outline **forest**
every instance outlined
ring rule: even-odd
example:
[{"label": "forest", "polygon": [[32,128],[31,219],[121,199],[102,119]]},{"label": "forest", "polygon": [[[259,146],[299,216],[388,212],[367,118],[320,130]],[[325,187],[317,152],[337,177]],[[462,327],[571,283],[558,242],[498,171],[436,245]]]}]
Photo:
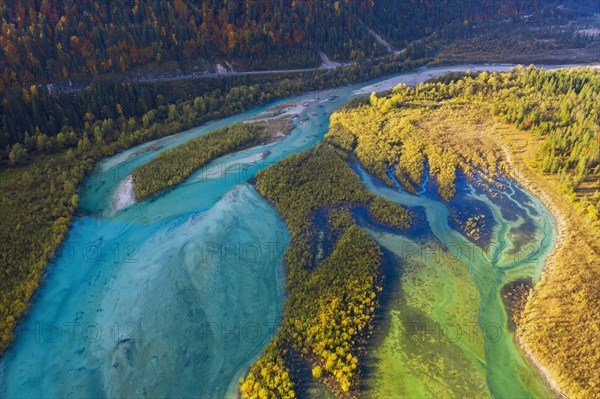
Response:
[{"label": "forest", "polygon": [[[540,20],[558,22],[584,16],[589,16],[600,11],[600,6],[595,0],[569,1],[513,1],[509,2],[495,1],[429,1],[423,9],[423,2],[419,0],[397,1],[375,1],[367,19],[374,28],[384,37],[402,48],[410,40],[432,35],[438,39],[442,38],[454,40],[466,38],[477,33],[476,30],[490,23],[498,22],[504,26],[509,22],[518,22],[527,16],[535,16],[536,22]],[[503,33],[509,33],[505,28]],[[515,25],[510,25],[511,30]]]},{"label": "forest", "polygon": [[517,0],[509,2],[483,1],[458,2],[419,0],[397,2],[370,0],[341,0],[225,1],[154,0],[149,2],[134,0],[93,1],[87,0],[72,2],[45,0],[34,1],[4,0],[0,2],[0,93],[15,83],[26,89],[33,84],[83,79],[108,73],[121,73],[141,68],[148,71],[171,62],[186,70],[205,67],[209,63],[229,61],[238,69],[265,69],[277,67],[317,66],[320,62],[318,51],[323,51],[332,59],[341,61],[383,55],[385,50],[368,31],[367,24],[395,42],[411,40],[453,23],[452,29],[478,21],[530,13],[549,1]]},{"label": "forest", "polygon": [[[13,156],[29,154],[33,155],[60,152],[76,146],[83,136],[102,138],[103,143],[118,140],[127,140],[127,135],[110,127],[125,118],[128,124],[143,124],[146,128],[156,122],[163,123],[178,117],[181,130],[197,126],[210,120],[221,118],[273,100],[307,91],[335,87],[409,69],[423,64],[432,58],[429,50],[416,46],[408,49],[405,53],[329,71],[317,71],[294,75],[288,75],[235,77],[140,84],[125,84],[112,79],[99,79],[84,89],[71,93],[52,93],[44,86],[32,86],[24,91],[15,85],[3,93],[4,98],[0,104],[0,160],[7,160],[15,144],[20,143]],[[27,157],[17,157],[18,163],[27,163]]]},{"label": "forest", "polygon": [[504,21],[478,25],[468,35],[461,37],[453,37],[449,34],[439,37],[431,36],[423,41],[428,42],[439,41],[439,50],[432,64],[481,63],[520,63],[542,65],[556,65],[578,63],[596,63],[600,56],[600,36],[596,30],[598,26],[598,16],[581,16],[569,18],[559,12],[556,15],[542,15],[510,22]]},{"label": "forest", "polygon": [[[14,144],[21,143],[14,154],[58,152],[75,145],[85,132],[91,137],[94,123],[121,118],[164,118],[170,106],[197,98],[194,123],[198,124],[240,109],[248,101],[257,105],[282,96],[365,80],[427,63],[476,61],[482,52],[492,56],[481,61],[507,61],[518,47],[522,58],[531,59],[537,54],[557,54],[553,61],[597,60],[598,37],[577,34],[577,24],[571,24],[571,18],[585,19],[592,11],[600,12],[600,6],[594,2],[571,1],[556,14],[556,2],[523,0],[501,5],[495,2],[451,2],[415,0],[409,2],[309,0],[286,6],[286,1],[203,2],[199,5],[181,0],[173,3],[163,0],[144,3],[122,0],[104,3],[84,1],[69,4],[49,1],[29,2],[0,0],[2,27],[0,34],[0,161],[8,158]],[[231,50],[241,61],[260,60],[263,66],[236,65],[240,69],[273,68],[267,61],[282,57],[276,67],[316,66],[318,62],[296,62],[298,54],[306,50],[306,57],[318,60],[318,49],[326,52],[333,60],[357,60],[350,67],[292,75],[231,77],[168,82],[136,83],[127,73],[146,76],[137,69],[146,68],[150,77],[159,50],[161,63],[177,63],[177,73],[199,72],[186,64],[207,56],[213,62],[223,62],[219,41],[227,37],[223,29],[244,40],[255,41],[257,45],[244,54],[238,46]],[[384,56],[366,27],[371,26],[406,52]],[[538,23],[523,22],[524,15],[535,11],[545,23],[561,23],[555,30],[539,29]],[[301,44],[287,43],[283,32],[303,30]],[[362,48],[355,57],[334,55],[329,46],[343,52],[351,45]],[[176,10],[183,6],[187,7],[190,27],[186,27]],[[170,31],[185,29],[194,38],[171,41],[185,36]],[[107,59],[106,68],[98,65],[85,69],[101,59]],[[158,70],[172,70],[170,66],[161,64]],[[138,53],[148,54],[149,59],[136,57]],[[119,59],[127,63],[126,67],[116,65]],[[399,26],[393,20],[409,20]],[[213,22],[199,23],[205,17]],[[137,51],[146,44],[150,49]],[[192,51],[203,54],[179,54]],[[354,28],[346,29],[346,22]]]},{"label": "forest", "polygon": [[[256,186],[259,192],[273,204],[284,219],[292,236],[291,242],[284,256],[288,296],[285,302],[282,324],[274,340],[269,344],[241,382],[241,393],[244,398],[268,398],[295,397],[299,384],[306,383],[297,371],[298,357],[311,364],[312,377],[322,381],[338,396],[356,397],[360,382],[360,362],[365,350],[364,346],[371,331],[373,318],[381,288],[381,252],[377,244],[354,221],[351,211],[357,205],[368,205],[379,218],[378,222],[405,229],[410,227],[411,214],[399,205],[377,198],[366,189],[358,177],[340,156],[341,154],[329,144],[318,144],[315,149],[291,156],[259,173],[256,179]],[[316,249],[320,232],[329,238],[322,255]]]},{"label": "forest", "polygon": [[[550,71],[519,67],[507,73],[453,74],[410,88],[400,84],[385,96],[371,95],[369,101],[361,100],[348,105],[332,115],[326,141],[340,151],[349,152],[358,158],[365,168],[385,183],[391,185],[391,171],[405,190],[412,193],[422,181],[427,165],[431,179],[437,182],[439,195],[449,201],[454,195],[454,182],[459,172],[469,177],[476,174],[494,184],[494,176],[509,175],[520,179],[524,172],[535,181],[533,188],[538,195],[550,195],[568,230],[563,243],[539,284],[534,287],[524,308],[517,316],[517,337],[552,373],[553,377],[571,398],[597,397],[600,380],[591,365],[600,363],[600,355],[593,344],[600,322],[598,311],[600,294],[598,290],[600,242],[600,108],[600,71],[591,67]],[[521,150],[513,152],[518,164],[509,164],[502,146],[517,146]]]}]

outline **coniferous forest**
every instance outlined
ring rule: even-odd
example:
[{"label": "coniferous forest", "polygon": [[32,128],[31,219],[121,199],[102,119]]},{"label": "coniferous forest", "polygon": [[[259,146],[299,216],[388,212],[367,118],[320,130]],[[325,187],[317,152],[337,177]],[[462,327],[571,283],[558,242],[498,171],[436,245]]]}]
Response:
[{"label": "coniferous forest", "polygon": [[411,40],[458,21],[463,25],[479,21],[527,14],[540,7],[539,1],[523,0],[508,2],[495,1],[457,2],[416,0],[399,2],[353,0],[217,1],[192,2],[181,0],[172,1],[160,0],[145,2],[134,0],[60,2],[48,0],[37,1],[5,0],[0,5],[2,24],[0,43],[2,54],[0,91],[4,91],[15,82],[26,84],[51,83],[71,79],[75,80],[109,72],[125,72],[139,66],[174,61],[185,66],[194,66],[198,62],[231,61],[239,69],[265,69],[275,67],[315,66],[319,64],[318,51],[323,51],[332,59],[340,61],[382,55],[385,51],[368,32],[367,26],[375,27],[384,36],[398,42]]},{"label": "coniferous forest", "polygon": [[[474,34],[473,27],[492,21],[515,20],[534,11],[555,23],[579,15],[590,15],[599,9],[594,1],[573,1],[567,13],[557,13],[555,1],[518,0],[507,3],[500,1],[451,2],[431,1],[390,2],[313,0],[307,1],[285,1],[203,2],[199,4],[182,1],[156,1],[143,3],[126,0],[103,2],[10,1],[0,3],[1,24],[0,43],[0,156],[7,157],[14,143],[20,143],[29,151],[37,149],[38,139],[41,151],[65,148],[81,138],[84,125],[121,116],[139,118],[152,109],[177,102],[180,98],[170,97],[162,84],[131,84],[139,74],[160,82],[161,74],[154,71],[174,69],[176,75],[203,71],[216,63],[230,62],[237,71],[320,66],[319,51],[340,62],[352,61],[359,62],[388,54],[386,48],[373,37],[371,27],[395,44],[397,49],[407,49],[403,56],[415,60],[432,57],[443,43]],[[199,82],[191,89],[195,96],[218,97],[230,87],[249,85],[249,80],[230,79],[226,85]],[[422,37],[432,38],[422,42],[412,40]],[[268,95],[277,90],[271,88],[264,92]]]}]

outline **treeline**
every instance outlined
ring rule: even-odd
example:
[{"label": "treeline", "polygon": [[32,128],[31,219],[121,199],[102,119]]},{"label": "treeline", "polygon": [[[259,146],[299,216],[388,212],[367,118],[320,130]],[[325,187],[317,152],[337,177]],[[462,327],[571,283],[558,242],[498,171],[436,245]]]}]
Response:
[{"label": "treeline", "polygon": [[[71,220],[79,200],[76,189],[87,173],[91,171],[96,161],[108,154],[90,146],[71,150],[58,154],[39,156],[27,166],[16,167],[2,170],[0,181],[0,251],[0,329],[0,355],[7,348],[13,338],[13,330],[20,317],[27,311],[30,299],[37,288],[48,263],[61,243],[70,226]],[[120,148],[115,144],[107,149],[111,152],[115,152]]]},{"label": "treeline", "polygon": [[[8,158],[14,144],[19,143],[15,156],[26,153],[46,153],[59,152],[77,145],[84,135],[101,137],[106,142],[118,139],[121,132],[110,130],[106,124],[124,118],[130,123],[143,123],[147,126],[170,119],[179,118],[183,129],[191,127],[283,97],[311,90],[340,86],[408,69],[424,63],[431,58],[434,49],[414,46],[404,54],[331,71],[318,71],[297,75],[231,77],[216,79],[205,79],[143,84],[124,84],[110,79],[99,79],[86,88],[74,93],[51,94],[45,86],[33,86],[22,89],[16,84],[3,93],[3,99],[0,103],[0,160]],[[15,157],[19,163],[27,160],[23,157]]]},{"label": "treeline", "polygon": [[[274,340],[270,343],[242,381],[240,390],[244,398],[262,397],[266,398],[295,397],[298,384],[306,383],[299,374],[296,365],[298,355],[311,364],[313,377],[322,381],[338,396],[356,397],[360,382],[359,367],[364,351],[365,340],[369,336],[381,286],[380,266],[382,255],[376,243],[355,224],[350,210],[357,205],[369,205],[378,200],[367,190],[358,177],[340,156],[339,152],[327,144],[318,144],[315,149],[291,156],[259,173],[256,180],[256,187],[260,193],[273,203],[284,219],[293,237],[284,257],[288,295],[285,304],[282,324]],[[395,203],[374,205],[384,216],[393,215],[392,222],[404,228],[410,224],[408,212]],[[324,249],[326,256],[318,257],[316,249],[318,235],[334,237],[330,246]],[[315,223],[315,214],[324,212],[327,223]]]},{"label": "treeline", "polygon": [[178,184],[187,178],[195,171],[220,156],[270,140],[266,136],[265,127],[257,124],[238,123],[231,126],[224,127],[189,140],[184,143],[166,150],[148,162],[136,168],[133,172],[134,192],[137,200],[142,200],[168,188]]},{"label": "treeline", "polygon": [[544,139],[544,145],[540,154],[542,158],[539,166],[545,172],[558,174],[563,178],[567,195],[572,195],[576,186],[589,177],[596,178],[600,175],[600,105],[597,100],[600,95],[600,73],[593,69],[563,70],[546,72],[531,68],[524,70],[517,70],[511,76],[512,84],[497,94],[492,110],[495,115],[499,115],[506,121],[517,125],[519,129],[530,131],[533,135]]},{"label": "treeline", "polygon": [[[30,153],[46,153],[59,152],[76,145],[83,135],[98,136],[107,141],[118,139],[118,133],[104,127],[105,122],[113,123],[122,118],[146,125],[176,117],[182,119],[182,126],[190,127],[217,118],[228,115],[291,93],[298,83],[285,75],[276,79],[276,85],[263,78],[249,78],[213,79],[152,84],[123,84],[113,80],[99,79],[88,87],[78,92],[51,95],[46,88],[33,86],[26,92],[15,86],[4,93],[5,99],[0,106],[2,135],[0,139],[0,148],[5,148],[4,157],[10,155],[11,144],[20,143]],[[101,123],[99,133],[96,128],[96,123]],[[178,112],[172,111],[175,106]]]},{"label": "treeline", "polygon": [[394,2],[379,0],[338,0],[226,1],[155,0],[147,2],[136,0],[111,0],[70,2],[47,0],[36,1],[4,0],[0,4],[0,93],[16,82],[27,89],[31,84],[83,79],[107,73],[121,73],[134,69],[174,62],[189,70],[216,62],[232,61],[237,68],[265,69],[275,67],[317,66],[320,62],[318,52],[323,51],[336,60],[363,59],[383,54],[385,50],[370,34],[364,23],[397,42],[418,38],[450,25],[450,31],[467,27],[474,22],[533,12],[542,1],[527,0],[499,1],[478,0],[474,2],[417,0]]}]

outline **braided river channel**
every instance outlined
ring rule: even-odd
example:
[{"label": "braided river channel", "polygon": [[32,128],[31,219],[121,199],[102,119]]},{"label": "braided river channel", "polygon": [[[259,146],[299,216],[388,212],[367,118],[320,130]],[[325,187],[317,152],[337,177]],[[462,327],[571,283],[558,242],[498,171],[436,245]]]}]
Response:
[{"label": "braided river channel", "polygon": [[[138,146],[101,161],[79,189],[80,208],[68,235],[50,265],[30,309],[17,327],[15,341],[0,360],[0,398],[66,398],[142,397],[221,398],[237,395],[238,381],[266,345],[280,322],[285,294],[283,256],[290,237],[285,224],[274,208],[257,193],[250,180],[256,173],[290,154],[313,147],[327,131],[330,114],[354,97],[392,88],[389,82],[415,84],[445,72],[471,70],[508,71],[509,65],[485,66],[463,65],[439,68],[424,68],[356,85],[282,100],[193,129]],[[380,245],[385,254],[384,271],[386,278],[382,304],[364,372],[364,396],[377,398],[422,397],[483,397],[506,398],[554,397],[535,370],[530,367],[515,344],[501,296],[502,286],[517,280],[537,281],[557,237],[553,218],[540,201],[513,180],[504,180],[484,190],[485,181],[472,182],[458,176],[456,198],[448,203],[440,200],[433,182],[425,181],[418,196],[380,184],[358,166],[352,165],[371,191],[410,208],[418,215],[416,227],[403,233],[375,226],[366,215],[355,215],[360,224]],[[273,144],[252,148],[217,159],[179,185],[153,199],[115,210],[112,197],[133,170],[168,148],[225,125],[249,119],[270,108],[291,102],[303,104],[290,135]],[[485,216],[484,244],[475,244],[460,233],[449,214],[474,209]],[[308,390],[316,397],[326,396],[321,389]]]}]

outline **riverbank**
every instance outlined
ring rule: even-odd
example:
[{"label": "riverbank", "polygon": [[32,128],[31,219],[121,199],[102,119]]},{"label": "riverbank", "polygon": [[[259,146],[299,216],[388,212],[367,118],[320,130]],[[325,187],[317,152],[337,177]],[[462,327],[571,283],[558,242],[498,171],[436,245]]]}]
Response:
[{"label": "riverbank", "polygon": [[[402,141],[404,159],[415,159],[410,151],[416,146],[417,162],[406,162],[403,173],[412,178],[410,173],[421,171],[422,157],[427,156],[431,168],[438,171],[438,182],[448,198],[454,194],[453,186],[457,167],[469,175],[472,166],[485,173],[516,174],[507,167],[502,147],[509,145],[520,152],[518,160],[510,159],[514,169],[525,174],[530,169],[536,178],[526,185],[540,198],[533,201],[539,209],[536,214],[547,213],[543,201],[557,218],[553,220],[549,213],[543,223],[539,256],[526,258],[530,267],[535,267],[531,277],[537,284],[527,305],[516,335],[539,365],[544,365],[548,382],[545,395],[516,395],[520,397],[552,397],[551,386],[572,398],[587,398],[600,396],[600,377],[588,365],[600,363],[600,354],[597,350],[597,337],[600,315],[595,311],[600,305],[600,290],[596,283],[599,278],[600,242],[597,235],[598,163],[597,141],[580,117],[594,113],[584,108],[594,109],[598,75],[597,70],[580,68],[570,71],[541,71],[528,67],[501,76],[506,83],[498,88],[498,75],[482,74],[446,84],[438,83],[425,84],[418,89],[400,88],[386,97],[371,96],[371,108],[365,104],[353,113],[345,109],[331,118],[340,123],[339,132],[351,131],[356,137],[371,132],[369,139],[359,140],[356,152],[363,163],[377,174],[389,165],[387,154],[394,154],[383,126],[393,126],[394,139]],[[548,128],[526,110],[533,103],[542,112],[544,120],[567,124],[567,131]],[[561,117],[554,110],[571,90],[582,94],[573,103],[568,114]],[[577,168],[557,152],[565,137],[572,137],[567,149],[571,159],[578,163]],[[537,371],[532,363],[530,381],[537,380],[542,387],[544,370]],[[515,341],[510,343],[515,359],[524,364],[523,356]],[[511,270],[504,283],[509,283],[518,276]],[[352,140],[339,138],[340,146],[352,144]],[[499,137],[501,128],[515,137]],[[527,204],[514,192],[513,202]],[[501,392],[507,384],[499,383],[492,387]],[[524,226],[519,234],[524,238],[530,234]],[[490,305],[498,296],[495,292],[488,296]],[[499,355],[497,348],[490,348],[489,355]],[[580,79],[581,86],[574,85],[570,79]],[[552,252],[548,266],[544,272],[545,261]],[[413,180],[418,183],[422,178],[419,172]],[[588,126],[598,124],[591,118]],[[342,113],[348,114],[344,119],[338,116]],[[552,171],[547,175],[536,171]],[[558,249],[552,251],[558,240]],[[435,133],[428,138],[427,132]]]},{"label": "riverbank", "polygon": [[458,67],[451,67],[453,66],[430,68],[419,68],[411,73],[397,76],[363,87],[352,92],[353,95],[367,95],[373,92],[379,93],[391,90],[399,84],[404,84],[408,86],[414,86],[427,80],[437,78],[451,72],[456,73],[464,72],[468,71],[477,72],[485,71],[490,72],[505,72],[517,66],[514,64],[492,65],[478,64],[468,64]]},{"label": "riverbank", "polygon": [[[485,71],[489,73],[496,72],[507,72],[521,64],[516,63],[492,64],[472,64],[460,65],[459,67],[450,65],[445,66],[427,67],[418,68],[410,73],[400,75],[363,87],[352,92],[353,95],[368,95],[374,92],[379,93],[389,91],[401,83],[412,87],[427,80],[438,78],[448,73],[481,72]],[[545,64],[541,65],[536,65],[536,67],[547,70],[551,70],[563,68],[574,68],[581,67],[600,68],[600,64],[596,63],[585,65],[574,64],[556,65]]]},{"label": "riverbank", "polygon": [[130,206],[135,203],[135,198],[133,182],[133,178],[130,174],[118,188],[113,198],[113,208],[118,211],[126,208]]},{"label": "riverbank", "polygon": [[[542,189],[543,183],[540,177],[535,176],[535,172],[525,165],[527,160],[523,159],[522,153],[515,151],[516,144],[513,142],[508,142],[508,148],[506,144],[507,136],[517,135],[508,133],[510,127],[504,126],[496,129],[501,133],[501,140],[496,137],[498,144],[504,152],[509,169],[512,173],[514,178],[528,190],[538,197],[554,218],[555,227],[557,231],[556,242],[551,252],[546,260],[543,273],[548,273],[555,267],[557,255],[563,250],[568,231],[566,222],[563,213],[553,200],[546,190]],[[537,370],[540,375],[555,394],[562,398],[569,398],[562,390],[552,374],[535,356],[527,344],[517,330],[515,333],[515,340],[529,364]],[[526,146],[522,146],[522,151],[525,151]]]},{"label": "riverbank", "polygon": [[[561,362],[539,348],[534,330],[543,328],[544,321],[537,318],[536,307],[540,304],[549,310],[561,304],[556,300],[552,303],[545,303],[545,299],[551,289],[558,290],[568,290],[559,281],[563,280],[562,275],[574,273],[585,263],[578,256],[594,257],[593,223],[586,223],[563,194],[559,192],[560,183],[555,176],[544,174],[531,166],[538,148],[542,144],[526,132],[521,132],[509,126],[497,124],[495,131],[499,133],[495,138],[506,154],[506,159],[514,176],[521,184],[538,197],[554,217],[555,227],[557,231],[556,242],[547,259],[540,282],[535,286],[525,308],[525,313],[515,335],[515,339],[529,363],[536,368],[548,385],[560,398],[579,397],[573,389],[565,389],[567,376],[561,373]],[[564,317],[562,322],[569,322]],[[551,327],[547,327],[549,331],[553,331]]]}]

